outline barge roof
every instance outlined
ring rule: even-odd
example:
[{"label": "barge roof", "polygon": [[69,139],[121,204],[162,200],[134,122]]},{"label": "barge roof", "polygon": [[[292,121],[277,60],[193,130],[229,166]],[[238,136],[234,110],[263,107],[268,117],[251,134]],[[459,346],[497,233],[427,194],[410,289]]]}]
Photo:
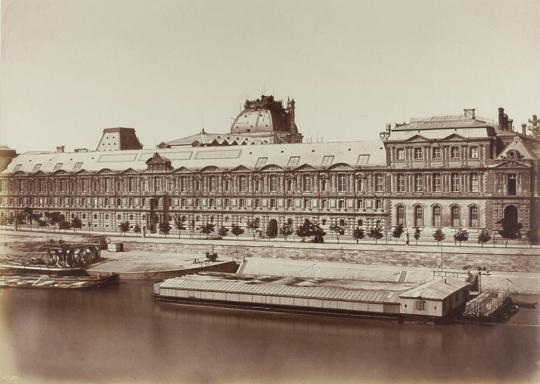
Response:
[{"label": "barge roof", "polygon": [[438,300],[443,300],[458,291],[470,285],[469,283],[461,279],[451,278],[447,277],[447,278],[430,281],[400,294],[399,297],[404,298],[416,298]]},{"label": "barge roof", "polygon": [[380,289],[363,289],[334,286],[326,286],[317,281],[294,278],[281,278],[274,276],[263,276],[216,273],[205,273],[196,275],[189,275],[165,280],[160,285],[160,289],[169,289],[205,291],[275,296],[282,296],[302,298],[377,303],[398,304],[400,291]]}]

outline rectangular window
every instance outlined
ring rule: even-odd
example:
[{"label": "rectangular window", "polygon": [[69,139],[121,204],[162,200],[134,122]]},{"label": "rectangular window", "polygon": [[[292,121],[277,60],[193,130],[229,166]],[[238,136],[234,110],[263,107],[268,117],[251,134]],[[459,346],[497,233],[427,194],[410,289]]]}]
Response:
[{"label": "rectangular window", "polygon": [[256,165],[255,163],[255,168],[259,168],[263,167],[266,163],[268,159],[268,157],[259,157],[257,160]]},{"label": "rectangular window", "polygon": [[278,179],[277,175],[271,175],[269,179],[270,189],[271,192],[276,192],[278,189]]},{"label": "rectangular window", "polygon": [[433,147],[432,150],[432,159],[436,160],[440,160],[441,158],[441,148],[439,147]]},{"label": "rectangular window", "polygon": [[322,199],[321,202],[321,207],[322,209],[326,209],[327,207],[327,201],[326,199]]},{"label": "rectangular window", "polygon": [[479,177],[478,173],[472,173],[470,176],[470,192],[479,192]]},{"label": "rectangular window", "polygon": [[239,188],[241,192],[243,192],[247,191],[247,177],[245,176],[240,176],[239,179]]},{"label": "rectangular window", "polygon": [[63,163],[56,163],[53,169],[53,173],[54,172],[58,170],[62,167]]},{"label": "rectangular window", "polygon": [[327,167],[333,164],[334,156],[332,155],[325,155],[327,156],[323,156],[322,163],[320,164],[324,167]]},{"label": "rectangular window", "polygon": [[403,148],[398,148],[396,152],[396,158],[398,161],[402,161],[405,160],[405,152]]},{"label": "rectangular window", "polygon": [[433,174],[432,183],[432,188],[433,192],[441,192],[441,177],[440,173],[435,173]]},{"label": "rectangular window", "polygon": [[405,192],[406,190],[405,177],[406,176],[402,174],[398,174],[397,177],[397,191],[400,192]]},{"label": "rectangular window", "polygon": [[345,200],[343,199],[339,199],[338,204],[338,208],[340,209],[344,209],[345,207]]},{"label": "rectangular window", "polygon": [[422,152],[422,148],[414,148],[414,159],[417,160],[422,160],[423,156]]},{"label": "rectangular window", "polygon": [[210,192],[213,192],[217,190],[217,178],[214,176],[210,176],[208,179],[208,187]]},{"label": "rectangular window", "polygon": [[321,191],[325,192],[326,190],[327,192],[327,186],[328,184],[326,179],[322,179],[321,182]]},{"label": "rectangular window", "polygon": [[452,173],[451,176],[451,191],[454,192],[459,192],[460,190],[460,174],[456,173]]},{"label": "rectangular window", "polygon": [[478,147],[476,146],[472,146],[474,147],[470,147],[470,158],[473,159],[477,159],[479,158],[479,154]]},{"label": "rectangular window", "polygon": [[239,199],[238,202],[239,207],[242,208],[246,205],[245,204],[244,199]]},{"label": "rectangular window", "polygon": [[517,193],[517,179],[516,174],[510,174],[506,177],[508,177],[507,182],[507,191],[508,195],[516,195]]},{"label": "rectangular window", "polygon": [[383,175],[379,174],[377,174],[376,177],[376,192],[383,192]]},{"label": "rectangular window", "polygon": [[306,209],[310,207],[310,200],[306,198],[307,199],[303,199],[303,208]]},{"label": "rectangular window", "polygon": [[421,300],[417,300],[415,303],[415,309],[419,311],[425,311],[425,306],[426,302]]},{"label": "rectangular window", "polygon": [[423,190],[423,175],[421,174],[415,174],[415,191],[418,192],[422,192]]},{"label": "rectangular window", "polygon": [[458,159],[460,158],[459,151],[459,147],[453,146],[450,150],[450,158],[453,159]]},{"label": "rectangular window", "polygon": [[287,185],[287,190],[288,192],[292,192],[293,188],[293,181],[292,179],[288,179],[286,183]]},{"label": "rectangular window", "polygon": [[341,192],[346,192],[347,190],[347,186],[348,176],[346,175],[338,175],[338,191]]},{"label": "rectangular window", "polygon": [[300,156],[291,156],[289,159],[288,163],[288,167],[296,167],[298,165],[300,158]]},{"label": "rectangular window", "polygon": [[312,177],[309,175],[304,175],[303,180],[303,189],[306,193],[307,192],[311,191],[311,185]]}]

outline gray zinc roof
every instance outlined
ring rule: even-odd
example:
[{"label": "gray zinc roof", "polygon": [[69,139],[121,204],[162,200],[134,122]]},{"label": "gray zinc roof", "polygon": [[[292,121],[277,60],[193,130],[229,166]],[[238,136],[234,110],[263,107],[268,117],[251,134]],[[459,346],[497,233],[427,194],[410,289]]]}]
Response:
[{"label": "gray zinc roof", "polygon": [[454,293],[469,285],[471,285],[463,279],[459,279],[447,277],[448,278],[434,280],[402,293],[398,296],[401,298],[417,298],[438,300],[442,300]]},{"label": "gray zinc roof", "polygon": [[169,289],[192,290],[212,292],[225,292],[233,294],[252,294],[274,296],[282,296],[302,298],[351,301],[360,302],[383,303],[397,303],[399,295],[398,292],[384,290],[370,290],[352,289],[333,287],[311,286],[299,286],[279,284],[275,282],[270,283],[254,280],[231,280],[217,276],[193,275],[179,277],[166,280],[159,284],[161,289]]},{"label": "gray zinc roof", "polygon": [[380,141],[359,141],[352,142],[281,144],[235,146],[223,147],[194,147],[163,149],[128,150],[105,152],[66,152],[62,153],[52,152],[37,152],[24,153],[14,158],[8,167],[2,174],[8,174],[17,172],[34,173],[40,171],[46,173],[50,173],[58,171],[75,172],[82,170],[96,172],[105,169],[120,171],[131,169],[142,171],[146,169],[145,161],[151,157],[157,152],[170,160],[174,169],[182,167],[193,170],[197,170],[210,166],[215,166],[221,169],[231,169],[242,166],[252,169],[270,165],[276,165],[283,168],[294,169],[304,164],[324,168],[340,163],[356,166],[384,165],[386,160],[384,148]]},{"label": "gray zinc roof", "polygon": [[491,127],[492,124],[480,119],[461,115],[453,115],[451,116],[435,116],[427,118],[411,118],[409,123],[395,127],[393,130],[414,130],[431,129],[464,128],[470,128]]}]

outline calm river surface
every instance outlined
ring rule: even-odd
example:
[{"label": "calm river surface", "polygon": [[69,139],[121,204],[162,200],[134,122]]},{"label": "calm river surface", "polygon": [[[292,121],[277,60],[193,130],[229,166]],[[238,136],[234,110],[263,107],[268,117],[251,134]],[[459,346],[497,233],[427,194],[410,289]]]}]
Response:
[{"label": "calm river surface", "polygon": [[306,316],[276,315],[195,308],[153,303],[151,283],[130,282],[107,288],[91,290],[42,290],[0,289],[0,382],[93,382],[188,382],[269,382],[273,383],[364,382],[535,382],[540,368],[540,323],[538,310],[521,310],[506,326],[484,326],[462,325],[434,326],[373,320]]}]

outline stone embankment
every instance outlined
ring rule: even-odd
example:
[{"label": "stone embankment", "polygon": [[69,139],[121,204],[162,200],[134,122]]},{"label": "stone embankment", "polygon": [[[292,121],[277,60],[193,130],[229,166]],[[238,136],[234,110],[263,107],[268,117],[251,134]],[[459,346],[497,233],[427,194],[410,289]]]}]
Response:
[{"label": "stone embankment", "polygon": [[[173,255],[198,255],[203,258],[204,253],[213,249],[223,260],[234,259],[239,262],[244,258],[254,257],[290,260],[323,261],[327,262],[350,263],[371,267],[375,270],[385,267],[403,271],[420,270],[429,271],[443,267],[447,270],[462,271],[467,266],[472,266],[473,270],[484,266],[491,274],[482,278],[485,288],[508,288],[513,291],[525,293],[540,293],[540,248],[517,247],[507,248],[446,246],[442,248],[430,245],[410,245],[360,244],[348,243],[344,244],[330,243],[316,244],[296,242],[270,241],[237,241],[233,239],[218,240],[163,238],[142,238],[114,236],[107,237],[124,242],[125,253],[115,253],[113,257],[120,260],[136,256],[141,263],[159,264],[162,258],[169,258]],[[8,248],[11,252],[15,243],[24,244],[37,241],[43,241],[58,236],[48,233],[26,233],[0,232],[0,238],[4,240],[4,250],[0,249],[0,254]]]}]

